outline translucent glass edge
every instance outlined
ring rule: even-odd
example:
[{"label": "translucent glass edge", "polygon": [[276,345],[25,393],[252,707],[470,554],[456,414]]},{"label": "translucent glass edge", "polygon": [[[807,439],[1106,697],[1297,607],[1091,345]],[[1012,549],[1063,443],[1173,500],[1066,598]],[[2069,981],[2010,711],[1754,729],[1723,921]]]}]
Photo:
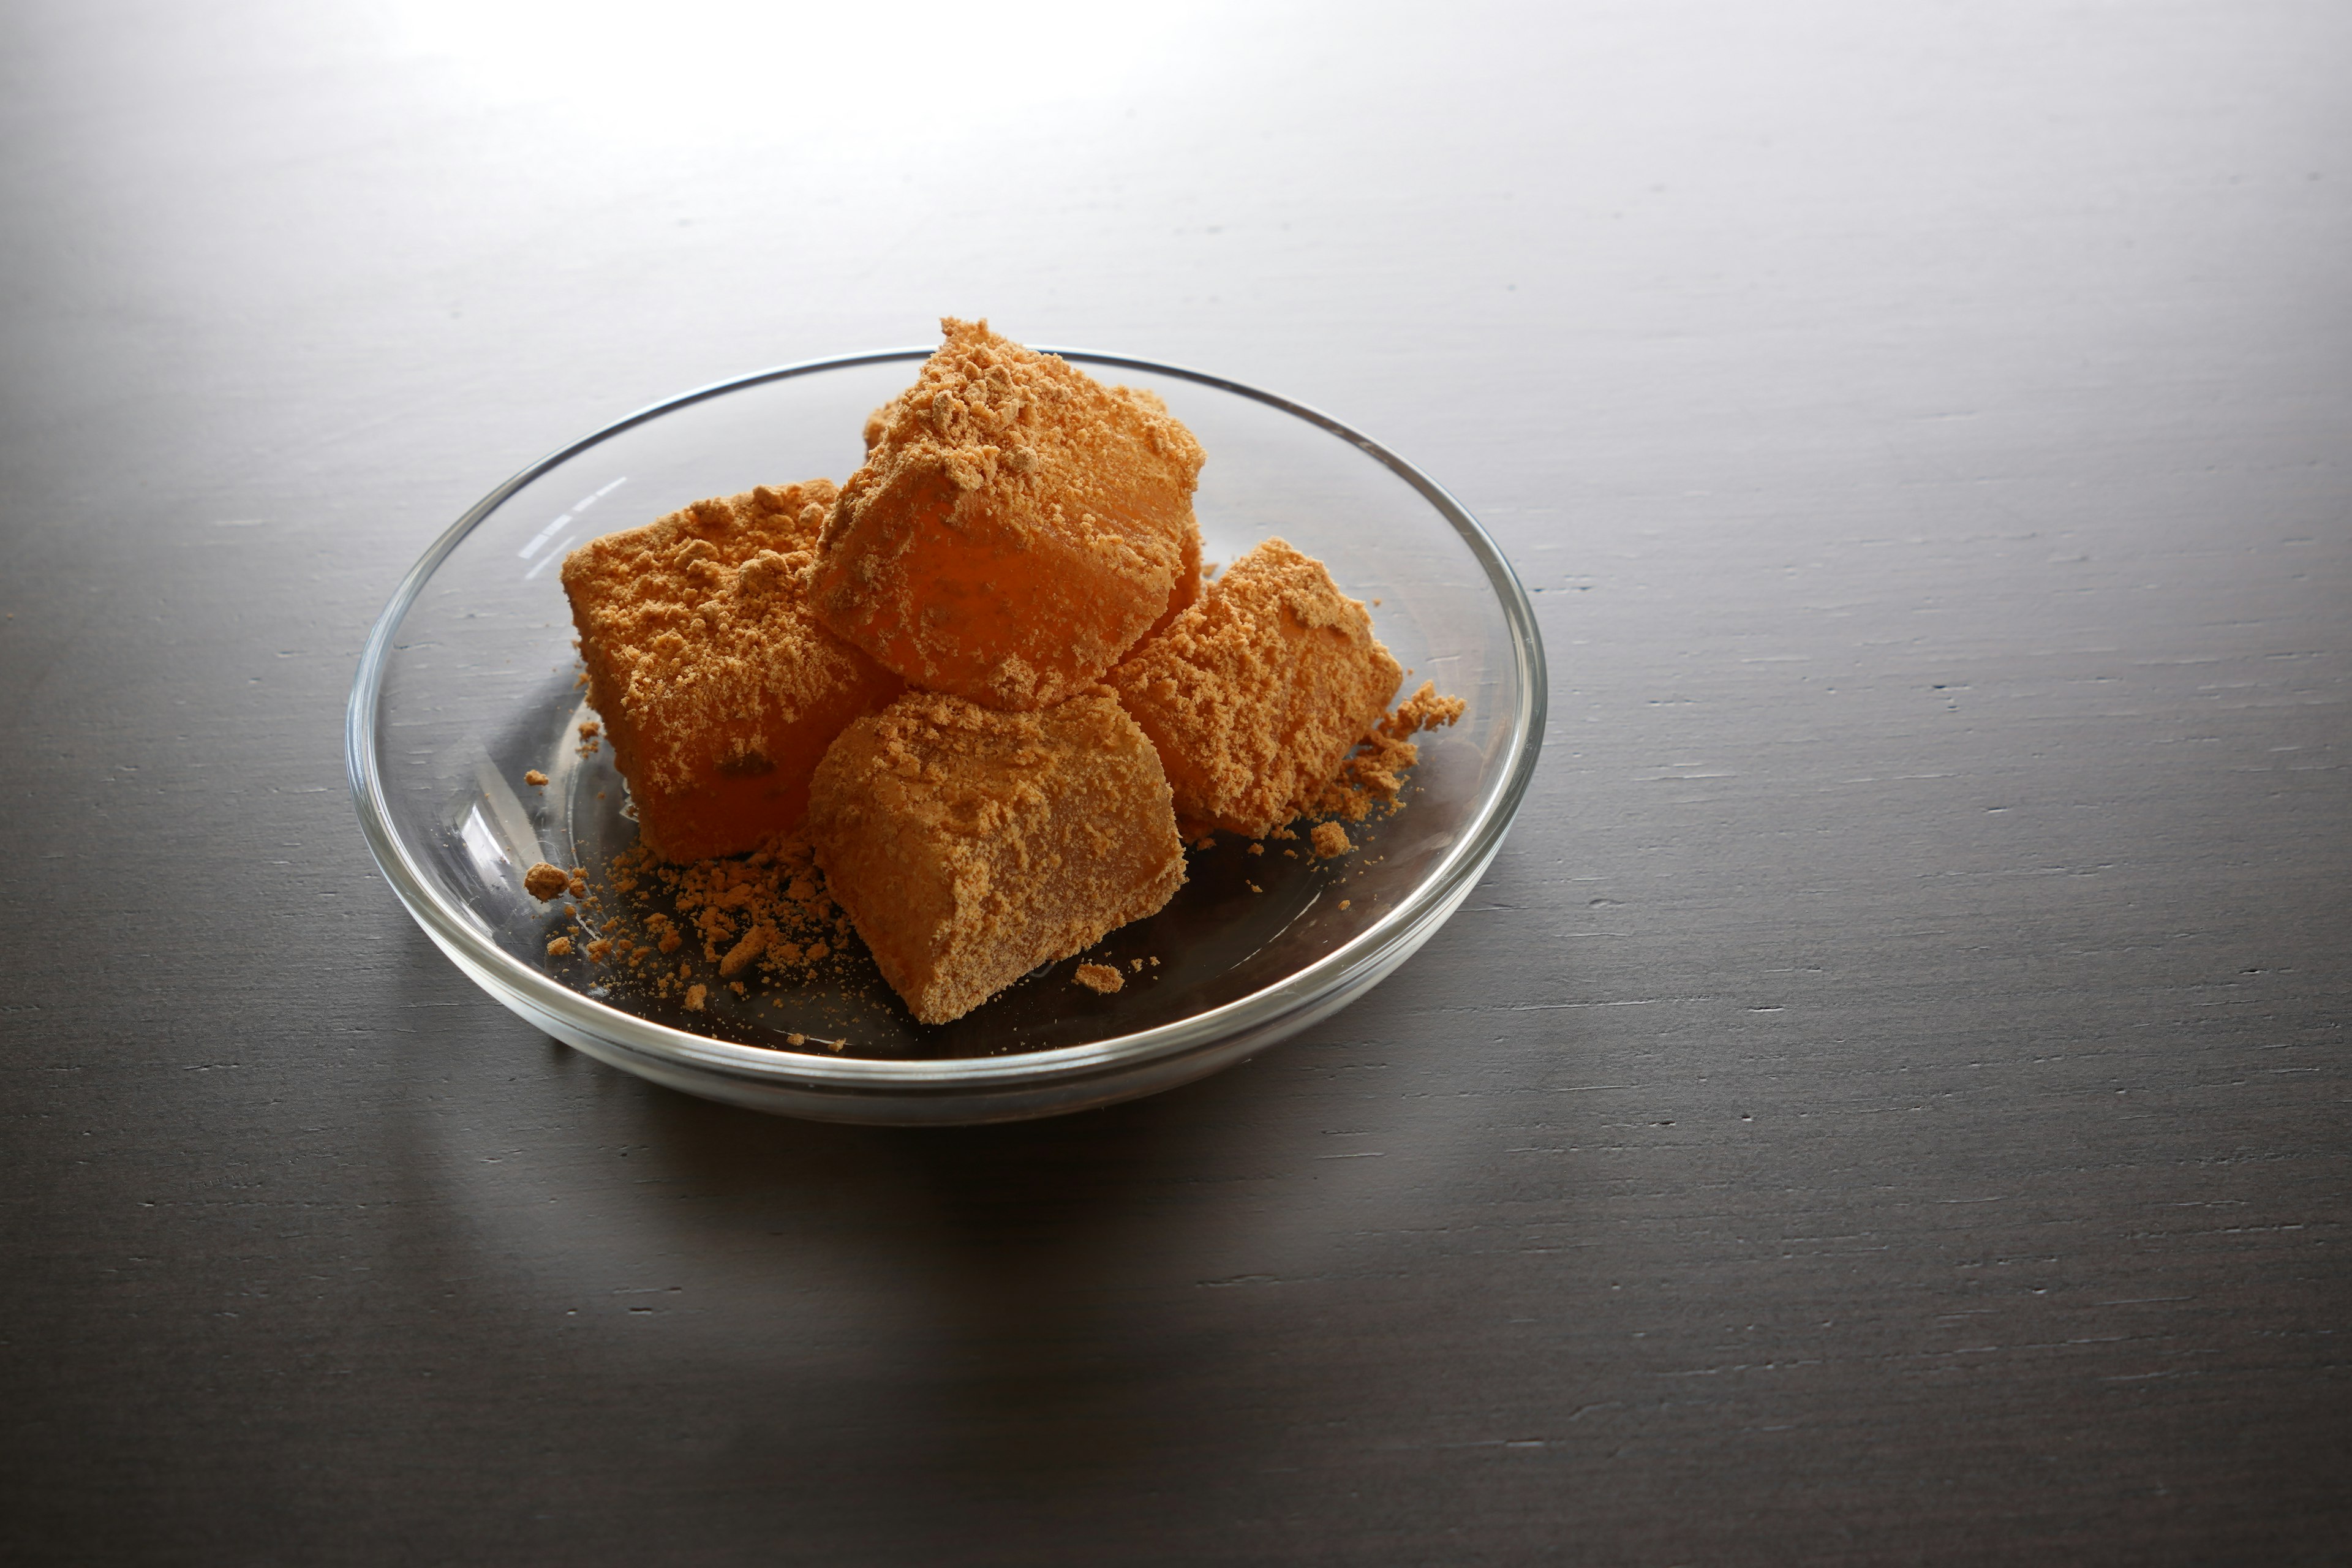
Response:
[{"label": "translucent glass edge", "polygon": [[1304,1008],[1407,943],[1382,973],[1417,951],[1490,864],[1517,816],[1538,760],[1548,706],[1548,665],[1531,604],[1509,563],[1483,525],[1444,488],[1403,458],[1321,410],[1222,376],[1165,363],[1079,349],[1040,348],[1070,360],[1174,376],[1275,407],[1354,446],[1403,479],[1456,531],[1485,569],[1508,628],[1520,688],[1507,741],[1513,762],[1476,804],[1470,828],[1412,897],[1341,948],[1287,978],[1211,1011],[1135,1034],[1018,1055],[906,1061],[807,1057],[712,1039],[656,1025],[581,995],[481,940],[434,891],[394,832],[373,749],[374,714],[394,633],[432,574],[467,535],[515,493],[558,465],[640,424],[717,396],[797,376],[861,365],[929,358],[930,348],[898,348],[800,362],[702,386],[646,406],[542,458],[498,486],[444,531],[403,577],[362,647],[345,716],[346,765],[357,815],[373,857],[405,910],[446,952],[472,958],[459,968],[581,1029],[632,1051],[695,1070],[854,1089],[931,1093],[991,1084],[1088,1077],[1192,1051]]}]

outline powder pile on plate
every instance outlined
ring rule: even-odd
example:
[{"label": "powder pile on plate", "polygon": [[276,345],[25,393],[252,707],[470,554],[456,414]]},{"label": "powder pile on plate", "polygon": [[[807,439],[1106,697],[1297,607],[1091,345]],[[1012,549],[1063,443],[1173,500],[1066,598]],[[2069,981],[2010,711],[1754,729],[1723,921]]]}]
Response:
[{"label": "powder pile on plate", "polygon": [[[698,1011],[711,997],[678,953],[690,941],[739,994],[751,975],[802,982],[855,930],[919,1022],[961,1017],[1037,966],[1079,954],[1118,927],[1157,912],[1183,883],[1183,845],[1213,830],[1293,839],[1286,824],[1307,815],[1361,821],[1374,807],[1395,809],[1416,730],[1454,721],[1463,705],[1427,686],[1391,713],[1402,669],[1319,562],[1271,538],[1207,583],[1192,500],[1204,453],[1153,394],[1102,385],[1066,363],[952,319],[913,384],[866,421],[866,462],[837,489],[822,479],[704,502],[575,550],[563,565],[591,691],[639,814],[641,845],[614,863],[616,889],[662,888],[679,914],[646,916],[651,940],[590,943]],[[1126,983],[1115,967],[1082,964],[1076,983],[1108,994]],[[1354,847],[1329,824],[1313,847],[1328,857]]]}]

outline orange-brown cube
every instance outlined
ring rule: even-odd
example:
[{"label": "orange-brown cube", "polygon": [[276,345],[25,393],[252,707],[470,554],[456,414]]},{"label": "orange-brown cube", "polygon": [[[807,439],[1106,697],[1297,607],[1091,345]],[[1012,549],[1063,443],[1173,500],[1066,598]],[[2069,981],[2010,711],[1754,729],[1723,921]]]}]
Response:
[{"label": "orange-brown cube", "polygon": [[688,861],[746,851],[801,820],[817,761],[845,723],[887,703],[903,689],[899,679],[821,625],[807,606],[804,573],[836,489],[821,479],[696,503],[643,527],[604,536],[572,552],[562,569],[588,673],[590,700],[603,719],[636,811],[642,840],[667,860]]},{"label": "orange-brown cube", "polygon": [[1303,813],[1360,740],[1379,722],[1402,678],[1399,664],[1374,637],[1363,604],[1339,592],[1322,564],[1278,539],[1270,539],[1235,563],[1162,632],[1148,639],[1107,679],[1159,752],[1181,816],[1187,822],[1258,837]]},{"label": "orange-brown cube", "polygon": [[1182,853],[1165,778],[1150,742],[1107,690],[1097,687],[1050,708],[1024,712],[998,711],[953,696],[910,691],[879,713],[853,722],[828,751],[813,782],[806,831],[833,897],[845,908],[887,979],[920,1023],[940,1024],[962,1016],[1039,964],[1076,954],[1115,928],[1159,911],[1183,880]]},{"label": "orange-brown cube", "polygon": [[1029,351],[976,323],[945,321],[946,342],[924,365],[915,384],[868,418],[866,461],[846,484],[819,546],[812,595],[824,623],[919,688],[957,694],[996,709],[1030,710],[1059,701],[1096,681],[1144,635],[1192,602],[1199,591],[1200,540],[1191,503],[1203,453],[1152,393],[1102,385],[1060,359]]}]

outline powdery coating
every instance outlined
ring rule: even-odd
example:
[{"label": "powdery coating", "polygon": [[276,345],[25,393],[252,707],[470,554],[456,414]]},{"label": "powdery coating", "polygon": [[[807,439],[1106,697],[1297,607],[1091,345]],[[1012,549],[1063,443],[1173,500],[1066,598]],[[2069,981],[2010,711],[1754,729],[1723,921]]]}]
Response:
[{"label": "powdery coating", "polygon": [[945,320],[946,342],[924,365],[915,384],[867,419],[868,459],[846,483],[819,545],[812,595],[824,623],[914,684],[1011,710],[1057,703],[1099,679],[1138,639],[1191,603],[1199,592],[1200,538],[1190,503],[1203,457],[1199,444],[1151,393],[1102,385],[1061,360],[1031,352],[975,323]]},{"label": "powdery coating", "polygon": [[740,853],[798,823],[816,762],[843,725],[894,698],[903,683],[819,623],[807,605],[804,575],[836,491],[830,480],[700,501],[644,527],[603,536],[571,553],[562,569],[588,673],[590,702],[599,710],[636,807],[643,841],[673,861]]},{"label": "powdery coating", "polygon": [[961,1016],[1038,965],[1076,954],[1115,928],[1159,911],[1183,881],[1183,860],[1168,785],[1150,742],[1108,691],[1097,687],[1043,711],[1007,713],[950,696],[911,691],[883,711],[850,724],[824,758],[814,780],[806,830],[833,896],[845,910],[887,979],[920,1023],[941,1024]]},{"label": "powdery coating", "polygon": [[1322,564],[1278,539],[1269,539],[1235,563],[1160,634],[1147,640],[1107,679],[1158,750],[1183,820],[1259,837],[1305,812],[1355,745],[1378,723],[1402,675],[1399,664],[1373,636],[1364,605],[1339,593]]}]

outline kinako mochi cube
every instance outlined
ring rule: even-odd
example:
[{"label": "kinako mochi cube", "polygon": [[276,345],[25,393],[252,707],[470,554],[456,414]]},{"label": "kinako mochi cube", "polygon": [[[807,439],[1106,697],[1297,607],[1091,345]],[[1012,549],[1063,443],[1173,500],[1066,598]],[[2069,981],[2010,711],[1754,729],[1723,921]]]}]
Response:
[{"label": "kinako mochi cube", "polygon": [[1365,606],[1338,591],[1323,565],[1279,539],[1269,539],[1235,563],[1164,630],[1145,641],[1106,679],[1158,750],[1183,821],[1258,837],[1303,813],[1353,749],[1381,720],[1401,680],[1402,668],[1372,634]]},{"label": "kinako mochi cube", "polygon": [[1150,742],[1107,690],[1097,687],[1050,708],[1017,713],[992,710],[953,696],[909,691],[880,712],[850,724],[825,755],[814,779],[805,831],[834,899],[843,906],[887,979],[920,1023],[945,1023],[963,1015],[1040,964],[1077,953],[1114,929],[1159,911],[1184,880],[1182,852],[1166,781]]},{"label": "kinako mochi cube", "polygon": [[1053,704],[1095,682],[1144,635],[1191,603],[1199,591],[1200,537],[1191,506],[1202,448],[1151,393],[1102,385],[1060,359],[1034,353],[977,324],[946,320],[946,343],[926,362],[915,384],[868,418],[866,460],[846,484],[819,545],[811,593],[824,622],[918,688],[957,694],[996,709],[1028,710]]},{"label": "kinako mochi cube", "polygon": [[631,791],[644,843],[667,860],[689,861],[746,851],[802,818],[811,776],[828,744],[848,721],[886,704],[904,688],[898,679],[819,624],[807,605],[804,573],[836,489],[828,479],[698,502],[642,527],[600,537],[570,553],[562,569],[594,706]]}]

